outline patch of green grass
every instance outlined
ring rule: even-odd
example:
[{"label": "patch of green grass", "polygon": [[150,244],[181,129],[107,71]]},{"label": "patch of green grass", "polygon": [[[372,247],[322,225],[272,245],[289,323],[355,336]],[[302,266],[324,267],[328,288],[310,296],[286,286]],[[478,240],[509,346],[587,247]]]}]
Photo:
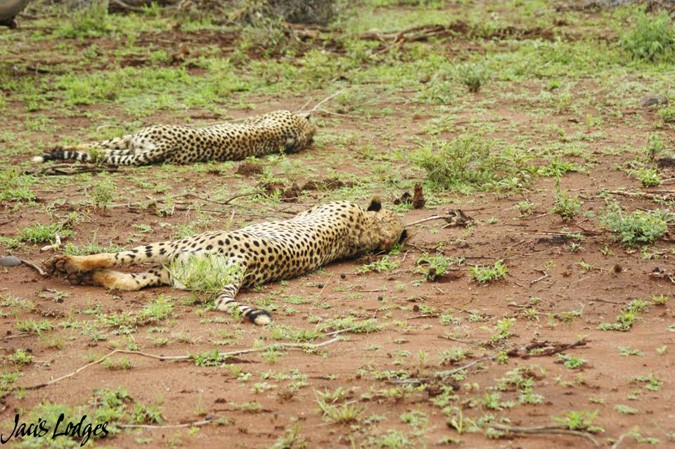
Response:
[{"label": "patch of green grass", "polygon": [[23,349],[17,349],[14,353],[6,357],[6,360],[15,365],[19,366],[26,365],[32,363],[33,358],[32,354]]},{"label": "patch of green grass", "polygon": [[325,420],[332,423],[345,425],[357,422],[363,413],[363,408],[360,407],[351,403],[332,404],[317,395],[316,399],[320,409]]},{"label": "patch of green grass", "polygon": [[557,361],[563,363],[564,366],[569,369],[577,369],[582,368],[586,364],[585,360],[580,358],[564,354],[556,354]]},{"label": "patch of green grass", "polygon": [[26,175],[22,175],[20,170],[16,167],[9,167],[0,170],[0,201],[27,202],[31,202],[37,198],[37,195],[31,190],[31,186],[36,183],[36,178]]},{"label": "patch of green grass", "polygon": [[555,199],[551,212],[558,214],[564,222],[569,222],[577,215],[581,207],[581,202],[578,196],[571,196],[568,190],[560,189],[558,178],[556,180]]},{"label": "patch of green grass", "polygon": [[[91,194],[92,201],[97,208],[103,209],[112,204],[113,200],[116,196],[117,187],[111,176],[100,175],[91,188]],[[97,156],[93,156],[95,160]]]},{"label": "patch of green grass", "polygon": [[635,299],[626,306],[616,318],[615,323],[602,323],[597,327],[601,330],[612,330],[625,332],[629,330],[638,318],[640,314],[646,311],[648,304],[644,301]]},{"label": "patch of green grass", "polygon": [[639,11],[635,17],[635,24],[634,28],[624,34],[621,39],[621,44],[624,50],[630,54],[632,58],[649,62],[671,62],[675,61],[675,30],[669,15],[664,11],[657,15],[646,14],[644,11]]},{"label": "patch of green grass", "polygon": [[17,331],[24,332],[38,335],[44,332],[52,330],[52,325],[49,320],[45,320],[37,321],[30,319],[25,319],[27,320],[17,321],[15,324]]},{"label": "patch of green grass", "polygon": [[634,176],[639,180],[643,187],[654,187],[660,185],[662,181],[657,170],[653,168],[649,167],[643,167],[638,169],[633,172]]},{"label": "patch of green grass", "polygon": [[637,210],[630,214],[626,214],[617,203],[609,205],[601,216],[601,221],[606,228],[619,235],[615,238],[628,247],[640,245],[650,244],[659,239],[665,234],[668,229],[668,224],[675,219],[675,215],[666,210],[657,210],[647,211]]},{"label": "patch of green grass", "polygon": [[600,427],[593,425],[593,422],[598,415],[598,411],[589,412],[587,411],[570,411],[559,417],[553,417],[554,421],[564,425],[570,430],[583,431],[594,433],[605,431]]},{"label": "patch of green grass", "polygon": [[309,342],[314,340],[322,335],[319,331],[316,331],[304,329],[295,329],[289,326],[276,324],[272,326],[271,337],[275,340],[287,340],[297,342]]},{"label": "patch of green grass", "polygon": [[66,20],[62,20],[59,25],[54,31],[54,37],[71,39],[100,37],[109,33],[112,29],[108,15],[107,2],[99,0],[93,0],[90,6],[82,8],[79,12],[73,14]]},{"label": "patch of green grass", "polygon": [[498,141],[473,135],[464,135],[448,141],[433,141],[426,144],[413,155],[413,161],[427,172],[427,178],[433,189],[456,191],[464,193],[469,193],[475,190],[494,190],[505,191],[522,189],[530,184],[535,170],[529,163],[529,157],[521,150],[514,147],[506,147]]},{"label": "patch of green grass", "polygon": [[489,283],[498,280],[503,279],[508,272],[507,267],[503,260],[497,260],[493,266],[471,266],[470,273],[474,280],[480,283]]},{"label": "patch of green grass", "polygon": [[351,316],[349,317],[331,319],[321,323],[317,326],[317,330],[322,331],[333,331],[348,330],[352,333],[367,333],[376,332],[382,330],[383,326],[377,322],[377,319],[373,319],[359,320]]},{"label": "patch of green grass", "polygon": [[431,256],[426,254],[418,258],[416,272],[418,273],[422,273],[428,281],[434,281],[438,277],[442,276],[448,273],[448,268],[459,261],[455,258],[452,258],[441,255]]},{"label": "patch of green grass", "polygon": [[109,358],[103,361],[102,366],[105,368],[113,370],[129,370],[134,367],[133,363],[129,359],[122,357],[123,358],[113,359]]},{"label": "patch of green grass", "polygon": [[380,273],[396,269],[400,266],[400,262],[396,260],[390,260],[389,256],[386,255],[378,260],[362,266],[358,268],[357,272],[362,273],[375,272]]},{"label": "patch of green grass", "polygon": [[226,257],[211,255],[201,255],[199,256],[190,256],[186,261],[175,260],[167,267],[172,277],[187,289],[200,296],[204,296],[208,298],[213,297],[221,291],[225,285],[231,284],[237,279],[243,275],[242,270],[239,266],[230,264]]},{"label": "patch of green grass", "polygon": [[458,75],[461,81],[468,89],[472,93],[478,92],[484,84],[489,80],[489,76],[484,65],[467,63],[460,66],[457,68]]},{"label": "patch of green grass", "polygon": [[63,224],[58,223],[54,223],[47,225],[36,223],[20,230],[20,240],[33,243],[53,242],[55,239],[57,234],[61,237],[69,237],[75,235],[72,230],[64,228]]},{"label": "patch of green grass", "polygon": [[0,401],[10,392],[14,389],[14,385],[15,381],[19,378],[20,372],[0,372]]}]

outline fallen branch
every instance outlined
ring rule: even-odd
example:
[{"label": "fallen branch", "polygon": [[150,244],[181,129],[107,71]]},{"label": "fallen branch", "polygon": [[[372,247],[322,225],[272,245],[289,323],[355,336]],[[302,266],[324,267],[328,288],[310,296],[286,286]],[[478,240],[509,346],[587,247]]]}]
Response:
[{"label": "fallen branch", "polygon": [[546,434],[569,435],[583,438],[592,443],[597,448],[601,447],[599,442],[591,433],[582,431],[572,430],[566,428],[555,426],[526,427],[510,426],[499,424],[489,424],[485,427],[491,428],[509,433],[528,434]]},{"label": "fallen branch", "polygon": [[[83,366],[72,372],[52,380],[31,386],[23,387],[26,390],[33,390],[42,388],[54,384],[63,380],[74,376],[90,367],[101,363],[108,359],[115,354],[123,354],[134,355],[162,361],[183,361],[193,359],[193,355],[166,356],[128,350],[116,349],[96,360]],[[224,360],[230,357],[279,349],[314,350],[337,342],[341,340],[338,336],[331,339],[317,344],[301,343],[294,344],[292,343],[284,344],[286,343],[273,344],[260,348],[242,350],[230,352],[218,353],[218,360]]]}]

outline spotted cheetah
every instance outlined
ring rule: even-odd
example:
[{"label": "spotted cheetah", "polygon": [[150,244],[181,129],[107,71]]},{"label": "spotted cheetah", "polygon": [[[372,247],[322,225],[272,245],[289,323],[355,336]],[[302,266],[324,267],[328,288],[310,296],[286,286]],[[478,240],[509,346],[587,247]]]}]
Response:
[{"label": "spotted cheetah", "polygon": [[134,134],[97,143],[56,149],[41,156],[34,157],[33,161],[37,163],[52,160],[75,160],[89,162],[99,162],[118,166],[125,165],[146,165],[158,163],[188,164],[194,162],[236,160],[283,151],[289,153],[300,151],[312,143],[316,128],[310,121],[310,114],[294,113],[287,111],[275,111],[266,114],[249,118],[239,123],[222,123],[203,128],[168,125],[160,125],[144,128]]},{"label": "spotted cheetah", "polygon": [[[238,313],[259,326],[271,323],[269,312],[236,302],[235,297],[240,289],[306,274],[338,259],[350,258],[369,252],[389,250],[395,243],[403,241],[407,235],[401,222],[393,212],[383,209],[379,200],[375,197],[366,210],[351,202],[341,201],[317,206],[285,221],[264,222],[233,231],[204,233],[180,240],[154,243],[118,253],[104,253],[86,256],[59,256],[49,262],[47,268],[52,274],[65,275],[72,283],[96,285],[119,290],[138,290],[146,287],[166,285],[182,288],[167,266],[172,263],[184,263],[193,257],[216,257],[229,267],[233,267],[231,280],[216,297],[215,305],[218,310]],[[112,266],[152,263],[153,268],[146,272],[130,274],[109,270]]]}]

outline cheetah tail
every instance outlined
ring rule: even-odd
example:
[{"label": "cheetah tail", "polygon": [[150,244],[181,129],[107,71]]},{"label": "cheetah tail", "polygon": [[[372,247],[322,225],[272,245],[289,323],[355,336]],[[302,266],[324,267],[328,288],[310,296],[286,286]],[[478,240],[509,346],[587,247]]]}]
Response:
[{"label": "cheetah tail", "polygon": [[88,153],[81,151],[55,150],[48,152],[41,156],[33,157],[32,161],[35,163],[40,163],[52,160],[75,160],[85,162],[90,161],[90,157]]}]

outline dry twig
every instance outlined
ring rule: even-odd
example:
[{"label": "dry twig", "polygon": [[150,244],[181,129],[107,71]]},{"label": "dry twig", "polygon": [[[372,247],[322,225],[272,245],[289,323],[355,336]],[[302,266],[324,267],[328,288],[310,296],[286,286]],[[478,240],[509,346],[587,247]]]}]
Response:
[{"label": "dry twig", "polygon": [[35,264],[29,261],[22,259],[20,259],[21,263],[35,270],[42,276],[48,276],[48,275],[42,268]]}]

